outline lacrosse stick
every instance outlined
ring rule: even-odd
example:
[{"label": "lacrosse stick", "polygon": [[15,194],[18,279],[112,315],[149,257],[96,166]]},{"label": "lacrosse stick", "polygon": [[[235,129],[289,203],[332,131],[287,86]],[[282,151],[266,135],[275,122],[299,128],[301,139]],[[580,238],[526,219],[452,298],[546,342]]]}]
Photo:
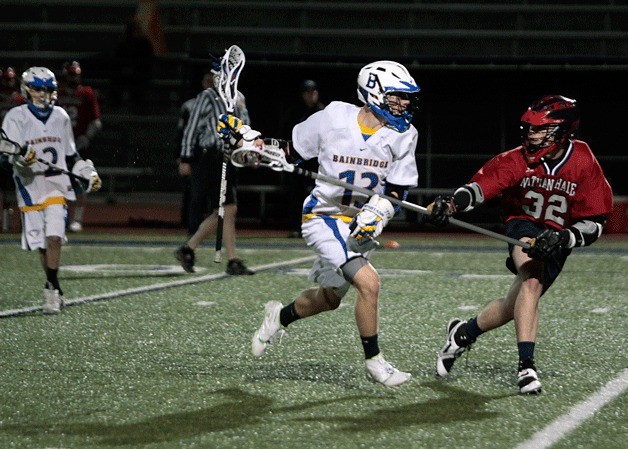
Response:
[{"label": "lacrosse stick", "polygon": [[[341,187],[370,196],[374,195],[376,192],[329,176],[303,169],[287,162],[284,151],[275,143],[269,145],[240,147],[231,153],[231,162],[238,167],[266,167],[276,171],[283,171],[293,173]],[[529,244],[451,217],[448,221],[454,225],[488,236],[501,241],[524,248],[530,248]],[[413,203],[383,194],[378,194],[392,203],[427,216],[431,216],[431,211]]]},{"label": "lacrosse stick", "polygon": [[[228,114],[234,112],[237,96],[237,89],[239,77],[245,64],[245,56],[241,48],[236,45],[231,45],[221,60],[221,68],[219,76],[218,92],[222,100],[225,102]],[[222,163],[217,226],[214,263],[221,263],[222,259],[221,251],[224,220],[224,204],[226,200],[227,182],[226,178],[229,159],[229,152],[227,148],[224,148],[224,155]]]},{"label": "lacrosse stick", "polygon": [[[3,129],[0,129],[0,153],[18,156],[22,156],[25,148],[9,138]],[[77,175],[68,170],[62,168],[55,165],[50,162],[40,158],[36,158],[37,161],[45,165],[50,169],[59,173],[65,174],[72,178],[83,182],[89,184],[89,180],[79,175]]]}]

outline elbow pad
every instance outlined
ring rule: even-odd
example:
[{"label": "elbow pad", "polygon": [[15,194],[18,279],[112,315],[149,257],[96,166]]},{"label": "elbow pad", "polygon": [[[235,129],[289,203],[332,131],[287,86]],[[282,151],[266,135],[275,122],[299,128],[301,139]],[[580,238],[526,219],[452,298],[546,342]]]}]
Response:
[{"label": "elbow pad", "polygon": [[463,212],[468,212],[484,202],[484,195],[480,185],[474,182],[473,183],[467,184],[457,189],[454,193],[453,199],[458,211]]}]

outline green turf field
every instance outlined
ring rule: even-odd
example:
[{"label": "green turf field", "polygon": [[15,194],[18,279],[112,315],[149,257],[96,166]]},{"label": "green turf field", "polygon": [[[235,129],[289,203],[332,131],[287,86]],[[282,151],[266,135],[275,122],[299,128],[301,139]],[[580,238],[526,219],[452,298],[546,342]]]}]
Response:
[{"label": "green turf field", "polygon": [[[239,241],[240,255],[251,268],[263,267],[254,277],[221,277],[224,267],[213,264],[210,245],[198,252],[199,274],[184,274],[171,255],[181,238],[155,234],[130,235],[80,234],[65,248],[60,278],[67,299],[77,302],[57,316],[41,316],[43,276],[36,254],[21,252],[16,234],[0,236],[0,264],[3,274],[0,302],[1,361],[0,448],[479,448],[516,448],[525,441],[539,448],[532,435],[587,400],[628,369],[626,347],[628,241],[604,238],[592,247],[575,251],[558,281],[542,299],[540,331],[536,357],[544,394],[525,398],[516,393],[517,352],[512,324],[482,336],[469,354],[458,361],[450,379],[437,381],[434,372],[435,356],[444,341],[444,327],[452,316],[471,317],[488,301],[504,294],[512,279],[504,265],[505,244],[482,237],[424,235],[398,238],[401,249],[377,251],[372,260],[382,277],[380,342],[388,360],[401,369],[412,372],[413,380],[394,390],[370,382],[364,374],[361,348],[353,318],[354,293],[350,293],[337,311],[294,323],[282,341],[259,360],[250,356],[250,338],[261,322],[264,302],[273,299],[288,303],[306,286],[309,263],[290,263],[313,254],[297,239],[241,237]],[[554,448],[626,448],[628,443],[627,396],[624,390],[569,433],[560,437]]]}]

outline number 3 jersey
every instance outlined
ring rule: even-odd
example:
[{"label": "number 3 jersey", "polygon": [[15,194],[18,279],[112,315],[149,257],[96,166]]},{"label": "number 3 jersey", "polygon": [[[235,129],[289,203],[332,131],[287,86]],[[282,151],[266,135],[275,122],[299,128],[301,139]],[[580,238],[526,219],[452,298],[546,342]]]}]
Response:
[{"label": "number 3 jersey", "polygon": [[[3,123],[3,127],[8,137],[21,145],[29,144],[36,149],[36,157],[51,163],[60,168],[67,170],[66,157],[73,156],[76,152],[69,115],[60,107],[54,106],[50,115],[45,122],[39,119],[28,109],[28,104],[11,109],[7,114]],[[65,204],[65,200],[74,201],[76,198],[68,175],[49,169],[44,163],[36,162],[22,171],[14,167],[13,176],[15,182],[18,205],[22,211],[39,209],[50,204]]]},{"label": "number 3 jersey", "polygon": [[[418,134],[417,130],[412,126],[405,132],[401,133],[386,127],[381,128],[365,141],[357,120],[360,107],[342,102],[332,102],[324,109],[312,115],[305,121],[296,125],[292,133],[294,148],[303,159],[307,160],[318,157],[319,173],[355,185],[372,190],[377,193],[384,193],[385,181],[396,185],[412,187],[417,185],[418,177],[415,156]],[[317,180],[314,188],[304,203],[303,214],[354,216],[362,205],[368,200],[367,196],[350,190]]]},{"label": "number 3 jersey", "polygon": [[613,200],[611,188],[598,162],[587,144],[583,141],[573,140],[562,157],[557,160],[545,161],[534,167],[529,167],[522,156],[522,147],[505,152],[488,161],[474,176],[468,186],[473,190],[476,184],[481,188],[480,203],[501,195],[505,222],[515,219],[525,219],[553,229],[560,229],[568,227],[582,218],[608,214],[612,211]]}]

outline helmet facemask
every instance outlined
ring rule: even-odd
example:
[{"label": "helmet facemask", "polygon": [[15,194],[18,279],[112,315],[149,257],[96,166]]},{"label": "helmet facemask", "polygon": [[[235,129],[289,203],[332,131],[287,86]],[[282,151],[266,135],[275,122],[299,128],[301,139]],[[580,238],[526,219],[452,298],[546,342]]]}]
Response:
[{"label": "helmet facemask", "polygon": [[56,88],[37,86],[32,86],[26,85],[24,88],[27,94],[27,100],[34,106],[42,111],[46,111],[54,106],[56,102],[57,98],[57,92]]},{"label": "helmet facemask", "polygon": [[523,146],[526,152],[526,156],[532,158],[531,162],[539,160],[543,157],[551,153],[555,150],[562,147],[565,142],[565,134],[560,125],[547,125],[537,126],[526,123],[521,124]]}]

